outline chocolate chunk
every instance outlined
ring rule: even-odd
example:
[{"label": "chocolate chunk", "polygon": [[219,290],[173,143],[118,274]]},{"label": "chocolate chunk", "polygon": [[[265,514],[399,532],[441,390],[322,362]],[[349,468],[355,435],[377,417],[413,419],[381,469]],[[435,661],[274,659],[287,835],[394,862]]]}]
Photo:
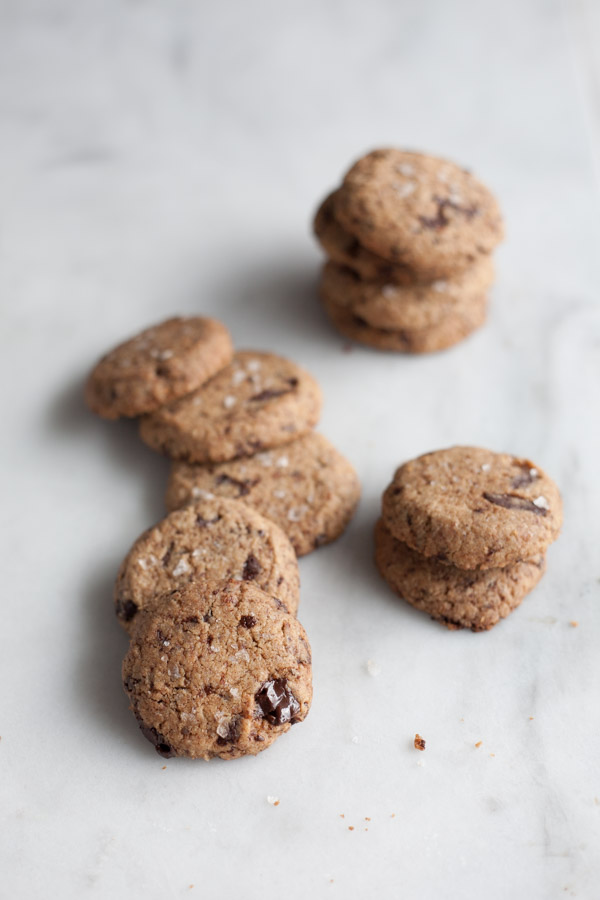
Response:
[{"label": "chocolate chunk", "polygon": [[131,693],[138,682],[139,684],[139,679],[136,679],[131,676],[128,676],[123,683],[124,688],[127,693]]},{"label": "chocolate chunk", "polygon": [[241,731],[242,716],[233,716],[227,723],[219,723],[218,730],[217,744],[221,746],[230,743],[235,743],[239,738]]},{"label": "chocolate chunk", "polygon": [[425,228],[440,230],[448,225],[451,220],[448,216],[446,210],[451,209],[463,215],[468,219],[473,218],[478,212],[477,207],[464,207],[446,198],[436,197],[432,198],[437,205],[437,214],[433,217],[429,217],[419,216],[419,220]]},{"label": "chocolate chunk", "polygon": [[283,678],[270,680],[263,684],[255,696],[259,711],[259,717],[265,717],[270,724],[277,725],[293,722],[300,710],[300,704],[287,686],[287,680]]},{"label": "chocolate chunk", "polygon": [[547,509],[538,506],[529,499],[510,494],[498,494],[484,493],[483,496],[487,501],[493,504],[507,509],[527,511],[538,515],[547,516]]},{"label": "chocolate chunk", "polygon": [[163,567],[167,566],[171,558],[172,552],[174,548],[174,544],[175,543],[171,542],[166,552],[161,560]]},{"label": "chocolate chunk", "polygon": [[140,718],[137,716],[140,729],[145,738],[153,744],[158,754],[165,758],[170,758],[177,755],[175,752],[167,742],[164,736],[153,727],[147,727]]},{"label": "chocolate chunk", "polygon": [[266,389],[250,398],[248,402],[260,402],[282,396],[293,391],[298,386],[298,380],[296,377],[287,379],[288,387],[277,390],[273,389]]},{"label": "chocolate chunk", "polygon": [[189,616],[183,620],[184,624],[199,624],[200,619],[196,616]]},{"label": "chocolate chunk", "polygon": [[247,557],[242,574],[243,580],[248,581],[255,579],[259,575],[262,570],[261,565],[253,554],[251,554]]},{"label": "chocolate chunk", "polygon": [[522,465],[522,473],[516,476],[513,480],[511,485],[512,489],[517,489],[521,487],[526,486],[534,482],[538,477],[538,473],[531,463],[527,462]]},{"label": "chocolate chunk", "polygon": [[239,625],[243,627],[248,629],[252,627],[257,623],[257,619],[252,615],[242,615],[239,621]]},{"label": "chocolate chunk", "polygon": [[230,484],[238,489],[237,497],[246,496],[254,486],[261,480],[257,478],[252,480],[248,479],[244,480],[238,480],[224,473],[217,476],[215,480],[215,485]]},{"label": "chocolate chunk", "polygon": [[131,600],[124,600],[119,599],[117,602],[116,607],[117,616],[126,622],[132,621],[138,610],[138,606]]}]

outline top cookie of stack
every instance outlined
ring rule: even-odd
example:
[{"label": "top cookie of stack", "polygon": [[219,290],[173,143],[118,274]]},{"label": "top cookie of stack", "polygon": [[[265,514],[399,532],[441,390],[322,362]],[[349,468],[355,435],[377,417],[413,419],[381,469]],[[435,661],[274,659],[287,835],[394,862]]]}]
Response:
[{"label": "top cookie of stack", "polygon": [[502,219],[496,200],[486,186],[467,171],[450,162],[427,155],[395,149],[375,150],[357,161],[347,173],[340,188],[327,197],[315,215],[314,228],[317,238],[330,258],[324,269],[320,292],[329,317],[342,334],[376,348],[426,353],[453,345],[484,322],[486,307],[486,293],[494,278],[490,255],[503,236]]}]

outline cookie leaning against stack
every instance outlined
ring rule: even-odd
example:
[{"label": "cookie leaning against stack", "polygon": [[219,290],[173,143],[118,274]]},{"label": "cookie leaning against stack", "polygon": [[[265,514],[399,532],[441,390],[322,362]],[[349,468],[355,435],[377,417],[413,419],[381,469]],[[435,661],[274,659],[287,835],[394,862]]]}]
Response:
[{"label": "cookie leaning against stack", "polygon": [[374,150],[358,161],[347,173],[340,188],[327,197],[315,215],[314,228],[316,236],[329,258],[321,279],[320,294],[328,316],[341,334],[377,349],[419,353],[444,349],[462,340],[486,320],[487,294],[494,278],[490,254],[503,237],[503,225],[497,203],[487,188],[468,172],[450,162],[422,154],[394,149]]},{"label": "cookie leaning against stack", "polygon": [[546,549],[558,536],[562,522],[562,502],[556,485],[544,472],[529,461],[479,448],[455,447],[424,455],[401,466],[383,495],[382,515],[375,532],[377,568],[392,589],[411,604],[452,629],[467,627],[474,631],[488,630],[519,605],[524,596],[536,585],[544,572]]}]

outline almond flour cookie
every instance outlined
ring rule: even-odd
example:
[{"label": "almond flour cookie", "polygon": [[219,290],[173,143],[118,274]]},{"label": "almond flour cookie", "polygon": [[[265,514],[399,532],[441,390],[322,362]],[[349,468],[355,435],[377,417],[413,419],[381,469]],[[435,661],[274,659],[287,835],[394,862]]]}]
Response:
[{"label": "almond flour cookie", "polygon": [[310,647],[303,627],[278,602],[254,584],[242,582],[205,582],[188,586],[152,601],[137,617],[122,670],[123,683],[142,732],[162,757],[178,756],[208,759],[215,757],[230,759],[260,753],[309,713],[312,695]]},{"label": "almond flour cookie", "polygon": [[542,577],[545,567],[545,557],[539,554],[535,559],[522,561],[503,568],[490,568],[483,570],[464,570],[423,557],[393,536],[380,519],[375,527],[375,561],[381,575],[396,593],[414,607],[427,613],[434,619],[452,630],[468,628],[475,632],[489,630],[516,608]]},{"label": "almond flour cookie", "polygon": [[496,200],[488,189],[467,171],[448,161],[422,154],[394,149],[374,150],[361,159],[349,170],[335,200],[336,217],[343,229],[354,235],[363,246],[397,265],[401,264],[430,279],[446,276],[468,266],[483,254],[489,254],[503,237],[503,225]]},{"label": "almond flour cookie", "polygon": [[221,496],[239,499],[276,523],[288,536],[298,556],[309,553],[318,547],[334,540],[344,531],[352,516],[360,495],[360,484],[354,468],[322,435],[311,433],[276,450],[264,452],[234,461],[204,466],[178,462],[173,462],[166,498],[167,509],[176,509],[195,499]]},{"label": "almond flour cookie", "polygon": [[451,278],[405,286],[389,283],[383,280],[367,281],[358,277],[352,269],[329,262],[324,267],[321,282],[321,294],[339,306],[344,304],[349,312],[363,320],[370,326],[378,329],[420,331],[438,327],[447,316],[472,316],[472,311],[480,305],[493,281],[494,273],[491,258],[486,256],[467,269]]},{"label": "almond flour cookie", "polygon": [[338,191],[328,195],[319,208],[314,218],[314,233],[322,247],[330,258],[338,264],[350,267],[364,279],[383,279],[387,283],[406,285],[417,283],[419,277],[411,269],[400,264],[396,265],[365,248],[353,235],[345,231],[335,217],[335,202]]},{"label": "almond flour cookie", "polygon": [[224,461],[283,445],[308,432],[318,421],[322,401],[320,388],[312,376],[290,361],[270,353],[243,351],[235,354],[232,363],[201,388],[143,419],[140,428],[141,437],[152,448],[172,458],[200,463]]},{"label": "almond flour cookie", "polygon": [[485,295],[474,296],[450,308],[442,318],[435,324],[422,328],[383,329],[372,326],[361,316],[354,314],[344,299],[338,300],[329,292],[328,285],[321,283],[321,297],[326,313],[334,326],[343,336],[378,350],[411,353],[426,353],[439,351],[454,345],[467,337],[485,322],[487,307],[487,300]]},{"label": "almond flour cookie", "polygon": [[104,418],[133,417],[149,412],[197,388],[230,362],[234,353],[230,334],[223,324],[213,319],[196,317],[192,318],[173,318],[150,328],[115,348],[100,360],[88,378],[86,389],[86,401],[93,411]]},{"label": "almond flour cookie", "polygon": [[383,496],[383,521],[391,533],[421,555],[465,569],[487,569],[507,566],[541,555],[558,536],[562,522],[562,502],[556,485],[544,472],[528,460],[479,448],[453,447],[424,455],[401,466]]},{"label": "almond flour cookie", "polygon": [[230,499],[214,498],[197,502],[173,512],[138,538],[120,567],[114,591],[115,609],[120,622],[128,630],[141,609],[157,596],[196,581],[234,579],[254,582],[295,614],[299,600],[299,574],[294,550],[286,536],[275,524],[244,504]]}]

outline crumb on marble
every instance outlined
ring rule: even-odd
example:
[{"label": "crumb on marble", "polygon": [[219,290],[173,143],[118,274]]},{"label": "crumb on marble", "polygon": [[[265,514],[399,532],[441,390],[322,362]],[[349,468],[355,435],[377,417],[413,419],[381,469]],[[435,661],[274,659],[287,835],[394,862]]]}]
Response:
[{"label": "crumb on marble", "polygon": [[577,627],[578,627],[579,622],[575,620],[571,620],[569,623],[570,626],[574,628]]},{"label": "crumb on marble", "polygon": [[266,799],[269,804],[273,806],[278,806],[280,802],[279,798],[275,796],[269,795],[268,795]]},{"label": "crumb on marble", "polygon": [[348,830],[353,831],[354,831],[354,826],[348,826]]},{"label": "crumb on marble", "polygon": [[481,747],[483,742],[481,740],[475,743],[475,747],[477,748]]},{"label": "crumb on marble", "polygon": [[423,751],[426,749],[426,742],[424,738],[423,738],[417,733],[414,738],[414,746],[416,750]]}]

